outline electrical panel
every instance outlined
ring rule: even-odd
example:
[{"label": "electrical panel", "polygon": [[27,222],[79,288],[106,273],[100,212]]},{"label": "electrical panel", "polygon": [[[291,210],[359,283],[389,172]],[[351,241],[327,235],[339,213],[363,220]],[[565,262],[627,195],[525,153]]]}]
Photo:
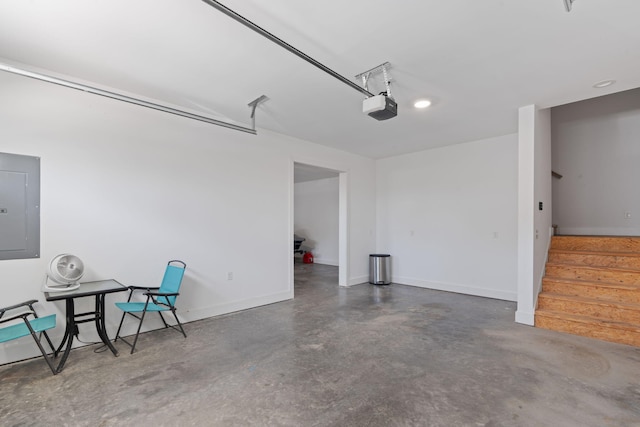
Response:
[{"label": "electrical panel", "polygon": [[39,258],[40,244],[40,159],[35,157],[3,153],[0,153],[0,260],[32,258]]}]

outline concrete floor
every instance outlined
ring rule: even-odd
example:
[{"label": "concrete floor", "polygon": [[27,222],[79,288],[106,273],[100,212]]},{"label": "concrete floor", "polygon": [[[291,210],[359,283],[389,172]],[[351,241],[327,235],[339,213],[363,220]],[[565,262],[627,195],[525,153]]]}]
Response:
[{"label": "concrete floor", "polygon": [[[342,289],[337,286],[337,267],[296,264],[296,296],[294,300],[186,324],[187,340],[171,329],[142,335],[137,353],[130,356],[125,345],[117,343],[122,355],[116,359],[108,352],[95,354],[93,346],[74,350],[63,373],[53,377],[43,360],[37,359],[0,367],[0,426],[128,426],[467,426],[640,426],[640,349],[514,324],[515,303],[396,285],[382,287],[365,284]],[[163,345],[171,346],[168,352],[160,352]]]}]

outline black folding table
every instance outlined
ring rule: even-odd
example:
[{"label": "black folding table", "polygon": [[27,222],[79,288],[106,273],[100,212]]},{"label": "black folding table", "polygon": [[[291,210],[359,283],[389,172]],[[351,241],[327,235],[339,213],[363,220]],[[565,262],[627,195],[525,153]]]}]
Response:
[{"label": "black folding table", "polygon": [[[55,352],[56,358],[64,346],[65,348],[62,357],[56,370],[59,372],[63,369],[72,347],[73,339],[79,332],[77,324],[94,321],[98,335],[103,343],[110,349],[114,356],[118,356],[118,352],[109,340],[105,326],[105,295],[111,293],[119,292],[128,290],[128,288],[115,280],[110,279],[98,281],[83,282],[78,289],[61,292],[44,292],[47,301],[54,301],[65,300],[66,304],[66,324],[65,333],[62,342]],[[75,298],[95,296],[95,311],[75,314]]]}]

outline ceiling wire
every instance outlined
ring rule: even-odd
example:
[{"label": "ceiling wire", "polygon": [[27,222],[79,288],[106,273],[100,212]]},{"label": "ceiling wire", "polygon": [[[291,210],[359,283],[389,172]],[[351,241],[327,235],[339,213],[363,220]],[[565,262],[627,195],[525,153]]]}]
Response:
[{"label": "ceiling wire", "polygon": [[326,66],[303,52],[269,32],[261,27],[215,0],[201,0],[205,3],[209,5],[271,41],[297,56],[313,65],[321,70],[368,97],[374,96],[374,94]]}]

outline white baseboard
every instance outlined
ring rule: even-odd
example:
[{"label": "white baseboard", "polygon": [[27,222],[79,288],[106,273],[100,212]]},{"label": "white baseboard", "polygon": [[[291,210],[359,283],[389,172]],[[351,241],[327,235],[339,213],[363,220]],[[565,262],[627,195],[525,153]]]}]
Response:
[{"label": "white baseboard", "polygon": [[278,293],[241,300],[184,311],[180,321],[184,318],[185,322],[189,322],[239,311],[288,300],[293,298],[293,291],[286,291]]},{"label": "white baseboard", "polygon": [[314,256],[314,263],[325,265],[334,266],[339,266],[339,264],[338,260],[329,259],[321,258],[315,258]]},{"label": "white baseboard", "polygon": [[353,277],[348,280],[348,285],[346,286],[351,286],[364,283],[368,283],[369,277],[368,275],[363,275],[365,276],[359,276]]},{"label": "white baseboard", "polygon": [[517,292],[503,291],[493,289],[483,288],[475,286],[440,282],[428,281],[413,278],[403,277],[392,277],[392,283],[414,286],[423,288],[439,290],[464,294],[484,297],[509,301],[517,302]]},{"label": "white baseboard", "polygon": [[515,317],[515,322],[526,325],[533,326],[534,326],[534,319],[535,321],[534,313],[530,312],[525,312],[522,310],[516,310]]}]

